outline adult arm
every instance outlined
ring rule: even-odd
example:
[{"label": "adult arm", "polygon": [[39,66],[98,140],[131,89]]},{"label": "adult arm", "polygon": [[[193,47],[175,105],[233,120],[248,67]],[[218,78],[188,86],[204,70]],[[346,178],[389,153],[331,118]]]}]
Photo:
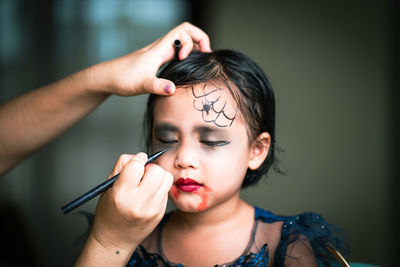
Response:
[{"label": "adult arm", "polygon": [[174,93],[175,87],[173,83],[167,80],[156,78],[156,74],[160,66],[174,58],[174,49],[172,45],[175,39],[179,39],[182,45],[179,55],[180,60],[184,59],[193,49],[198,49],[203,52],[210,52],[209,38],[203,31],[186,22],[173,29],[164,36],[147,46],[117,59],[101,63],[88,68],[56,82],[15,98],[0,105],[0,175],[4,173],[32,153],[54,139],[87,115],[105,100],[111,94],[122,96],[132,96],[145,93],[152,93],[165,95]]}]

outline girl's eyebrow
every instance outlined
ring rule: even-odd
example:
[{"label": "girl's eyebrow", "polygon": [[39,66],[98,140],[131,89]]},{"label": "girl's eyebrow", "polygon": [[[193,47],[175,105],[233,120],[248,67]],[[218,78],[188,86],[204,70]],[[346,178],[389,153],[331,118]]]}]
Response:
[{"label": "girl's eyebrow", "polygon": [[206,126],[195,126],[195,132],[199,133],[200,134],[208,134],[219,133],[223,133],[224,131],[223,129],[214,127]]},{"label": "girl's eyebrow", "polygon": [[155,125],[154,131],[157,132],[178,132],[178,128],[175,126],[169,123],[162,123]]},{"label": "girl's eyebrow", "polygon": [[[194,132],[204,135],[205,134],[221,133],[225,132],[224,129],[219,128],[211,126],[198,125],[200,126],[194,126]],[[154,132],[179,132],[179,131],[178,127],[170,123],[160,123],[154,126]]]}]

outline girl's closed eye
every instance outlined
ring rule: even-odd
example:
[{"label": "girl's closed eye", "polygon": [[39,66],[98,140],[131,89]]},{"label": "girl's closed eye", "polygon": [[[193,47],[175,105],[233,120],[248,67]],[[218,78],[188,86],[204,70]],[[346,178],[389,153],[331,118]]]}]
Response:
[{"label": "girl's closed eye", "polygon": [[205,146],[209,148],[219,147],[227,145],[231,143],[230,141],[215,141],[201,140],[200,143]]},{"label": "girl's closed eye", "polygon": [[166,139],[162,138],[157,138],[158,141],[163,144],[167,144],[169,145],[173,144],[178,143],[178,140],[174,139],[172,139],[164,138]]},{"label": "girl's closed eye", "polygon": [[[227,145],[231,143],[230,141],[215,141],[201,140],[200,143],[205,146],[208,147],[218,147]],[[178,140],[174,139],[167,139],[158,138],[158,141],[163,144],[167,144],[169,145],[178,143]]]}]

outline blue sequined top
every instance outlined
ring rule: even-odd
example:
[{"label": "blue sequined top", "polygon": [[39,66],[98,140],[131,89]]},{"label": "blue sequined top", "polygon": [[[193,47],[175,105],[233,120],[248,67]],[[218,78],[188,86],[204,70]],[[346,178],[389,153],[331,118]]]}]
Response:
[{"label": "blue sequined top", "polygon": [[[348,249],[344,242],[343,231],[326,222],[320,215],[313,213],[304,213],[293,216],[277,216],[270,212],[254,206],[255,210],[255,219],[249,243],[245,251],[235,260],[229,263],[221,264],[217,264],[214,266],[304,266],[330,266],[335,265],[335,258],[326,247],[329,245],[344,254],[348,254]],[[170,262],[164,255],[161,244],[161,238],[162,228],[169,215],[166,215],[157,228],[159,230],[155,241],[157,249],[147,249],[143,246],[139,246],[133,254],[127,265],[128,266],[183,266],[182,264]],[[275,223],[281,224],[280,242],[274,246],[268,244],[268,238],[265,238],[268,226]]]}]

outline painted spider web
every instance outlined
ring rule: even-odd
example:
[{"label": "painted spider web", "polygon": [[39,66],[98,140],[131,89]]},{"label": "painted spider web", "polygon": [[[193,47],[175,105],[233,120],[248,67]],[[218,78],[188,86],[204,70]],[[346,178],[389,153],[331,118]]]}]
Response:
[{"label": "painted spider web", "polygon": [[213,123],[217,126],[222,127],[226,127],[231,126],[236,117],[236,110],[232,109],[229,105],[227,107],[228,97],[223,89],[217,88],[209,90],[205,89],[207,85],[204,85],[202,89],[195,91],[194,87],[192,87],[192,93],[194,97],[193,105],[195,109],[202,112],[202,117],[204,121],[208,122]]}]

